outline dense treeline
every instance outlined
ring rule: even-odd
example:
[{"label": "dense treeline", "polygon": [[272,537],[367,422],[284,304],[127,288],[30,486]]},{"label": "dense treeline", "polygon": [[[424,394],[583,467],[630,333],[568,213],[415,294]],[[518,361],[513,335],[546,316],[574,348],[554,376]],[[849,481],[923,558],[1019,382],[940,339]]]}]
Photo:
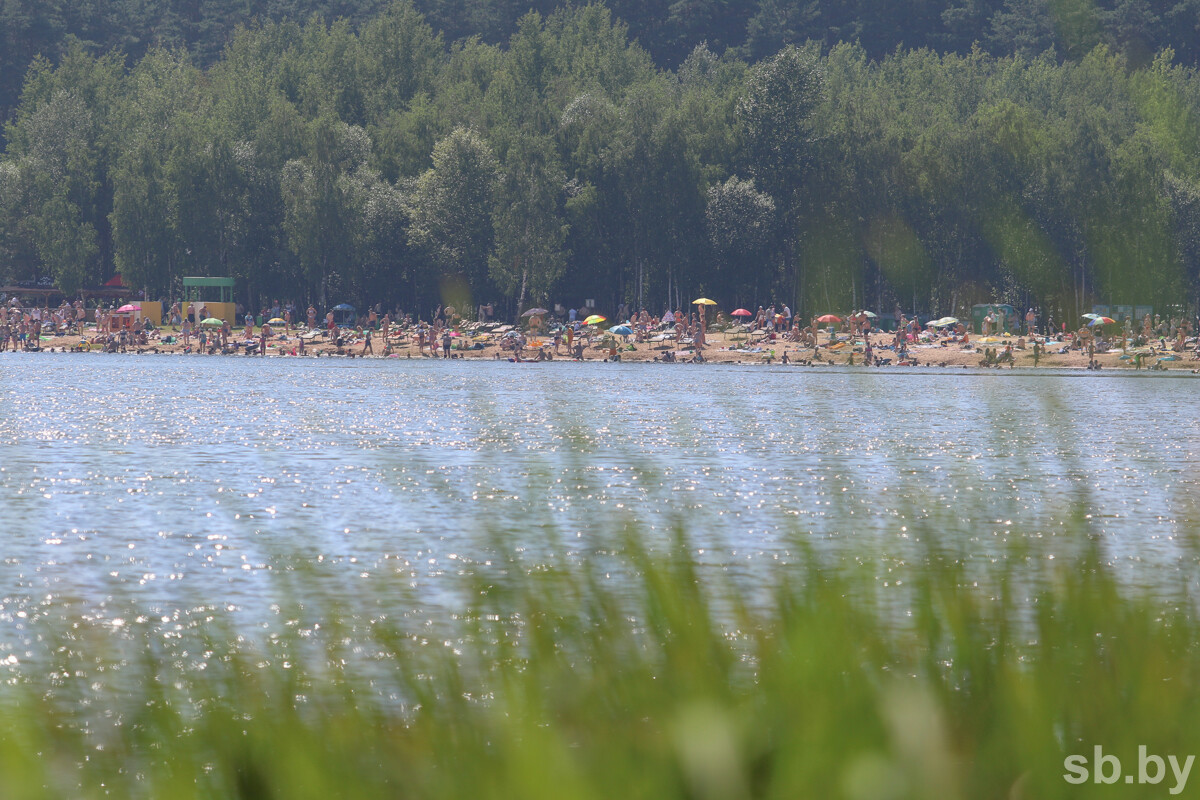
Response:
[{"label": "dense treeline", "polygon": [[1163,306],[1196,297],[1200,242],[1200,77],[1167,50],[1143,67],[1102,44],[1075,60],[902,49],[875,60],[861,44],[787,46],[757,62],[697,45],[675,70],[663,70],[603,5],[525,15],[503,46],[472,38],[449,45],[411,2],[395,2],[360,24],[282,21],[241,30],[207,69],[181,51],[152,48],[130,66],[119,53],[96,55],[76,41],[56,63],[38,61],[27,76],[0,171],[0,277],[28,279],[49,273],[68,293],[118,272],[156,297],[174,292],[182,275],[227,275],[239,279],[240,300],[282,296],[319,302],[369,300],[426,308],[448,300],[466,306],[494,299],[510,312],[531,304],[596,298],[608,309],[623,301],[657,308],[702,292],[739,305],[779,299],[805,311],[866,306],[948,314],[973,301],[1005,299],[1072,314],[1097,300]]},{"label": "dense treeline", "polygon": [[[1158,51],[1171,47],[1183,64],[1195,65],[1200,58],[1200,0],[890,0],[884,4],[829,0],[612,0],[608,5],[660,68],[676,69],[697,43],[707,42],[712,51],[758,61],[788,45],[818,40],[828,47],[842,41],[859,43],[873,60],[881,58],[901,47],[968,54],[977,46],[991,55],[1032,57],[1052,48],[1059,58],[1077,60],[1101,43],[1142,66]],[[94,3],[63,0],[3,0],[0,4],[0,120],[14,104],[25,69],[38,54],[56,61],[77,41],[94,53],[120,51],[136,62],[152,48],[188,49],[202,68],[215,62],[238,26],[270,21],[344,18],[355,31],[381,11],[388,0],[103,0]],[[560,0],[417,0],[417,9],[451,42],[476,36],[491,44],[503,43],[515,32],[517,20],[530,10],[549,16]]]}]

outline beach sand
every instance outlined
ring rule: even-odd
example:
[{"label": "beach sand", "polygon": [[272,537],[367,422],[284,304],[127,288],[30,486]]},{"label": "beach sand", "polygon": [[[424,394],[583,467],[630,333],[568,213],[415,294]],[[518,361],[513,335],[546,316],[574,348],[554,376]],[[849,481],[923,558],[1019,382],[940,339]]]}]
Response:
[{"label": "beach sand", "polygon": [[[711,334],[703,356],[707,363],[753,365],[780,364],[785,351],[792,366],[817,368],[832,365],[863,365],[862,340],[830,347],[825,345],[826,335],[821,336],[822,345],[817,351],[791,342],[761,338],[752,345],[721,333]],[[1020,337],[992,337],[983,341],[973,341],[981,350],[967,349],[958,342],[910,347],[909,356],[917,365],[950,369],[983,368],[983,359],[982,348],[989,347],[1001,353],[1008,344],[1013,345],[1014,362],[999,369],[1035,367],[1032,345],[1016,350]],[[673,342],[645,343],[619,349],[621,362],[659,362],[667,352],[674,352],[679,362],[691,361],[692,349],[677,349]],[[1039,368],[1086,369],[1089,361],[1086,351],[1072,350],[1060,355],[1061,343],[1052,343],[1043,352],[1037,364]],[[1153,354],[1143,348],[1142,368],[1191,372],[1200,368],[1193,349],[1173,354],[1178,360],[1158,362],[1159,356],[1172,355],[1156,349]],[[340,349],[319,335],[306,343],[306,357],[361,357],[362,343],[358,341]],[[467,360],[508,360],[513,353],[499,350],[498,338],[489,338],[482,350],[452,350],[453,358]],[[390,358],[432,358],[428,348],[419,353],[413,337],[406,336],[393,340]],[[128,346],[125,352],[178,354],[196,358],[197,352],[186,353],[182,343],[164,344],[153,339],[149,345]],[[1094,357],[1103,370],[1135,369],[1134,350],[1129,351],[1130,357],[1123,360],[1120,349]],[[270,340],[267,357],[291,357],[298,344],[297,334]],[[57,336],[41,342],[43,352],[69,352],[82,342],[80,336]],[[892,343],[890,333],[871,336],[876,355],[893,362],[879,369],[901,369],[892,350],[883,348]],[[607,348],[589,346],[584,353],[585,361],[604,361],[610,353]],[[366,358],[383,358],[383,344],[376,334],[373,338],[374,354],[367,353]],[[565,344],[554,360],[568,360]],[[526,360],[536,357],[536,350],[526,347]],[[102,354],[101,345],[92,345],[89,354]],[[179,335],[169,328],[163,330],[163,335]],[[244,358],[260,357],[241,354],[233,357]],[[91,339],[96,335],[90,330],[86,338]]]}]

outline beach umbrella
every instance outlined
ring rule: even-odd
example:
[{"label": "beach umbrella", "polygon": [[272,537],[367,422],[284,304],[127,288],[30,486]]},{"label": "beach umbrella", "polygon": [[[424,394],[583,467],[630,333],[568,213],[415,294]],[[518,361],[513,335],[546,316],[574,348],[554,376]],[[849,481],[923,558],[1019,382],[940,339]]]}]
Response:
[{"label": "beach umbrella", "polygon": [[1101,315],[1093,313],[1085,313],[1081,317],[1091,320],[1100,319]]},{"label": "beach umbrella", "polygon": [[221,326],[225,323],[223,320],[216,318],[210,317],[201,321],[200,325],[209,326]]},{"label": "beach umbrella", "polygon": [[351,312],[355,311],[355,307],[346,303],[342,303],[333,307],[331,310],[335,311],[346,312]]},{"label": "beach umbrella", "polygon": [[744,317],[749,317],[753,316],[753,312],[743,308],[739,308],[731,312],[731,316]]},{"label": "beach umbrella", "polygon": [[139,305],[125,304],[116,310],[120,313],[130,313],[142,310]]},{"label": "beach umbrella", "polygon": [[870,311],[864,310],[860,312],[860,313],[872,319],[877,318],[877,314]]},{"label": "beach umbrella", "polygon": [[544,308],[535,307],[523,312],[522,317],[529,317],[542,316],[547,314],[550,312]]},{"label": "beach umbrella", "polygon": [[717,305],[716,301],[706,298],[702,297],[692,301],[692,304],[696,305],[713,306]]},{"label": "beach umbrella", "polygon": [[632,330],[628,325],[620,324],[609,329],[610,332],[622,336],[628,336],[633,334]]},{"label": "beach umbrella", "polygon": [[1089,323],[1089,327],[1090,326],[1109,324],[1113,324],[1117,321],[1109,317],[1100,316],[1094,319]]},{"label": "beach umbrella", "polygon": [[843,322],[841,318],[835,315],[831,314],[827,314],[817,318],[817,322],[828,323],[838,323]]},{"label": "beach umbrella", "polygon": [[608,320],[604,315],[594,314],[587,317],[583,322],[584,325],[595,325]]},{"label": "beach umbrella", "polygon": [[286,323],[284,319],[277,317],[268,320],[268,324],[275,325],[285,325]]}]

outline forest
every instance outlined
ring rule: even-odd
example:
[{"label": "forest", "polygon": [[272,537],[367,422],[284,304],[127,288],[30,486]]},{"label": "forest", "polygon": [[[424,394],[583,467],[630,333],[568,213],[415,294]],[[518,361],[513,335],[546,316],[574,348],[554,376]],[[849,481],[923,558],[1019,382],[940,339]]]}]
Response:
[{"label": "forest", "polygon": [[230,276],[247,306],[278,296],[325,306],[342,301],[420,308],[493,302],[510,317],[533,304],[625,303],[658,311],[704,293],[729,307],[784,301],[803,314],[863,307],[943,315],[975,302],[1009,302],[1069,317],[1097,302],[1200,307],[1200,90],[1197,4],[980,1],[933,11],[933,4],[896,3],[883,18],[848,2],[692,2],[534,7],[460,2],[225,2],[159,3],[33,4],[0,3],[7,122],[0,164],[0,281],[52,279],[69,295],[118,273],[152,297],[176,297],[184,275]]}]

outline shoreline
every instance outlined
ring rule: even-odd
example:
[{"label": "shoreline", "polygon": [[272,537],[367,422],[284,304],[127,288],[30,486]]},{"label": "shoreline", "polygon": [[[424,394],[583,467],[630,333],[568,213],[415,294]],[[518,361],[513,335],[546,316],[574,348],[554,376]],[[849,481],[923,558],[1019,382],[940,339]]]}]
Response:
[{"label": "shoreline", "polygon": [[[1035,366],[1032,348],[1015,349],[1021,337],[992,337],[978,345],[1002,352],[1009,343],[1014,346],[1012,362],[997,366],[984,364],[982,350],[967,349],[959,342],[911,346],[908,351],[909,363],[900,365],[889,346],[891,334],[876,334],[870,338],[876,354],[892,362],[870,369],[893,370],[927,367],[984,371],[1018,368],[1059,369],[1089,371],[1087,351],[1076,350],[1060,353],[1063,343],[1053,343],[1051,353],[1044,349]],[[702,363],[750,366],[757,365],[783,365],[783,354],[787,352],[788,366],[864,366],[861,340],[823,345],[816,349],[778,340],[757,342],[750,348],[719,333],[710,335]],[[263,358],[368,358],[434,359],[427,347],[420,351],[408,337],[392,342],[390,355],[385,356],[378,335],[372,337],[373,353],[362,354],[362,340],[355,341],[342,348],[319,337],[306,342],[304,357],[293,354],[298,345],[298,336],[281,334],[269,340],[267,356],[256,354],[187,351],[181,342],[166,343],[153,339],[146,345],[128,345],[122,352],[126,354],[210,355],[244,359]],[[1200,362],[1194,349],[1178,353],[1143,347],[1095,354],[1098,370],[1181,372],[1200,374]],[[620,363],[661,363],[665,354],[674,353],[678,363],[691,363],[693,349],[676,349],[671,343],[645,343],[619,346]],[[91,344],[86,351],[78,348],[88,337],[59,335],[42,341],[39,351],[5,350],[0,355],[14,352],[84,354],[108,354],[99,344]],[[482,343],[483,349],[452,350],[450,360],[511,362],[512,351],[500,351],[497,338]],[[591,345],[584,350],[583,362],[607,362],[610,349]],[[537,363],[536,348],[526,347],[524,361]],[[549,361],[577,361],[565,354],[565,344],[561,353]],[[1136,368],[1135,359],[1138,352],[1142,353],[1142,369]],[[178,337],[178,333],[167,328],[164,334]]]}]

